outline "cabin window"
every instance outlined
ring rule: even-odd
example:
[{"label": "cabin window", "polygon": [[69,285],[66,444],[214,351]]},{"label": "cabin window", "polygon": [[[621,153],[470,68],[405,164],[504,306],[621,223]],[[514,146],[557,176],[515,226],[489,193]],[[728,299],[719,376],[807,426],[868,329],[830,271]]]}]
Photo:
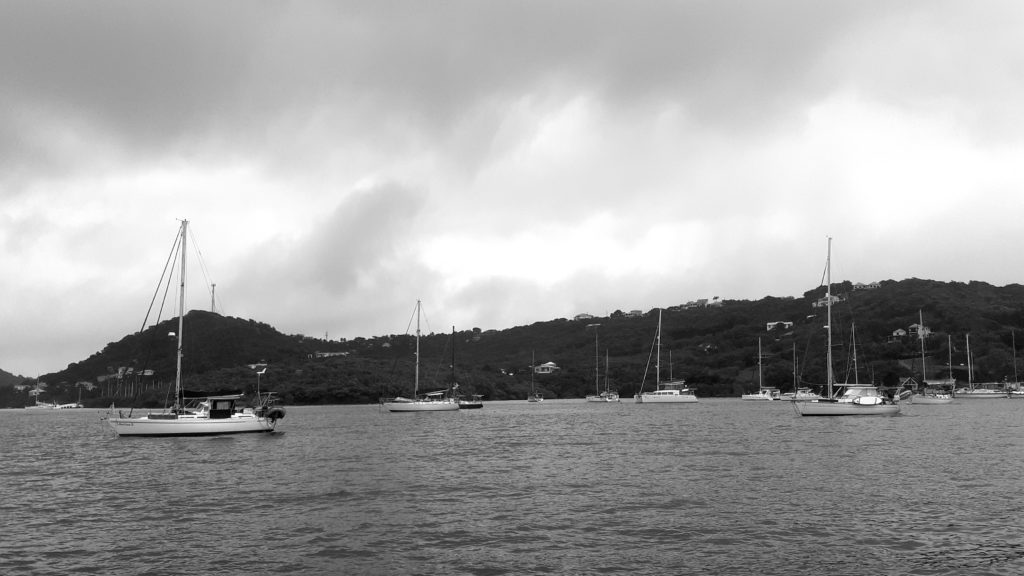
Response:
[{"label": "cabin window", "polygon": [[211,401],[210,418],[229,418],[233,410],[234,401],[229,399],[223,400],[215,400]]}]

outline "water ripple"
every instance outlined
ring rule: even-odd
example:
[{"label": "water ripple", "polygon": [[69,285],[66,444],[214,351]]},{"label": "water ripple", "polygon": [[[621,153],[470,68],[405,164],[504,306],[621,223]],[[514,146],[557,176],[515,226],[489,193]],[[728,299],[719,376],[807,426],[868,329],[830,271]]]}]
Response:
[{"label": "water ripple", "polygon": [[1017,487],[1024,474],[1024,402],[963,403],[887,419],[800,419],[788,406],[710,399],[696,406],[662,407],[558,401],[541,403],[489,403],[483,410],[429,415],[381,413],[376,406],[291,408],[282,433],[209,439],[134,439],[113,437],[90,410],[41,414],[5,410],[0,416],[0,439],[6,450],[0,494],[0,573],[21,574],[336,574],[650,574],[711,573],[725,575],[1024,574],[1024,502]]}]

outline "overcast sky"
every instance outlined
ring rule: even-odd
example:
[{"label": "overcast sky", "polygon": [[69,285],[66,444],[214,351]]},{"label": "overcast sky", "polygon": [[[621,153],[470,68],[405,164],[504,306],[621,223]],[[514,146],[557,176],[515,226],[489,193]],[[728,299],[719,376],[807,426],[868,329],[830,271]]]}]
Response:
[{"label": "overcast sky", "polygon": [[[405,333],[416,299],[422,299],[432,330],[506,328],[550,319],[669,306],[700,298],[746,299],[799,295],[820,283],[829,235],[833,240],[833,279],[863,282],[914,277],[946,281],[1022,282],[1024,218],[1024,3],[1017,1],[579,1],[153,2],[0,2],[0,368],[26,377],[60,370],[140,328],[181,218],[189,219],[223,314],[266,322],[286,333],[335,338]],[[190,308],[210,308],[204,285],[189,293]]]}]

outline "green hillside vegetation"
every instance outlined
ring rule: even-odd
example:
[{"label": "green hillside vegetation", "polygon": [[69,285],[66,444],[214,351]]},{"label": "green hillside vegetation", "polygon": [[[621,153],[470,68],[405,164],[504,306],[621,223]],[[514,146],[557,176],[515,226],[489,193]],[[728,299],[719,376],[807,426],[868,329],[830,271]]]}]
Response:
[{"label": "green hillside vegetation", "polygon": [[[897,339],[892,333],[917,325],[919,309],[931,333],[926,339],[928,378],[947,376],[948,335],[952,337],[953,374],[966,383],[965,334],[970,334],[975,382],[1015,380],[1015,330],[1024,324],[1024,285],[996,287],[981,282],[951,283],[913,279],[881,282],[875,289],[855,290],[849,281],[833,285],[833,347],[836,380],[868,382],[894,386],[904,377],[920,378],[920,342],[913,332]],[[278,391],[286,404],[376,403],[382,395],[412,394],[415,340],[408,334],[335,341],[284,334],[263,323],[194,310],[186,316],[183,370],[185,388],[213,393],[254,392],[257,385],[256,367],[267,366],[259,381],[260,389]],[[444,388],[452,377],[451,361],[454,344],[456,377],[463,393],[478,393],[491,400],[524,399],[529,391],[531,354],[538,364],[554,361],[561,370],[535,378],[545,398],[580,398],[595,390],[595,368],[604,385],[606,350],[608,381],[626,399],[638,391],[648,365],[657,323],[657,309],[634,317],[619,310],[607,316],[582,320],[555,319],[499,331],[474,329],[424,335],[421,339],[421,391]],[[734,397],[757,388],[757,349],[761,338],[764,384],[788,391],[796,384],[816,386],[825,382],[826,308],[811,306],[825,294],[822,286],[795,298],[767,297],[757,301],[725,300],[721,306],[697,308],[674,307],[663,310],[662,379],[684,377],[702,397]],[[166,406],[174,380],[175,319],[125,337],[62,371],[39,377],[46,386],[44,398],[61,402],[77,400],[80,385],[86,406]],[[0,385],[0,405],[17,406],[28,404],[27,390],[17,391]],[[592,323],[599,324],[597,360]],[[653,388],[653,362],[644,387]],[[791,322],[769,329],[768,322]],[[853,372],[855,335],[857,372]]]}]

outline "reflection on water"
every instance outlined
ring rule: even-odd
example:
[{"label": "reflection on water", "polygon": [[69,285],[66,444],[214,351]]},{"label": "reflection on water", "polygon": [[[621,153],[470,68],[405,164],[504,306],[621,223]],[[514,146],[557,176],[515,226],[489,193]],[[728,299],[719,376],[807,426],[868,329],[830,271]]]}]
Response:
[{"label": "reflection on water", "polygon": [[4,447],[3,483],[0,487],[0,572],[35,574],[97,573],[318,574],[561,574],[565,573],[866,574],[1024,574],[1024,463],[1024,401],[981,401],[943,406],[911,406],[898,418],[799,418],[788,404],[705,399],[699,405],[600,404],[570,401],[488,403],[483,410],[421,414],[384,414],[375,406],[296,407],[275,434],[193,439],[114,438],[93,410],[53,412],[0,411],[0,441]]}]

